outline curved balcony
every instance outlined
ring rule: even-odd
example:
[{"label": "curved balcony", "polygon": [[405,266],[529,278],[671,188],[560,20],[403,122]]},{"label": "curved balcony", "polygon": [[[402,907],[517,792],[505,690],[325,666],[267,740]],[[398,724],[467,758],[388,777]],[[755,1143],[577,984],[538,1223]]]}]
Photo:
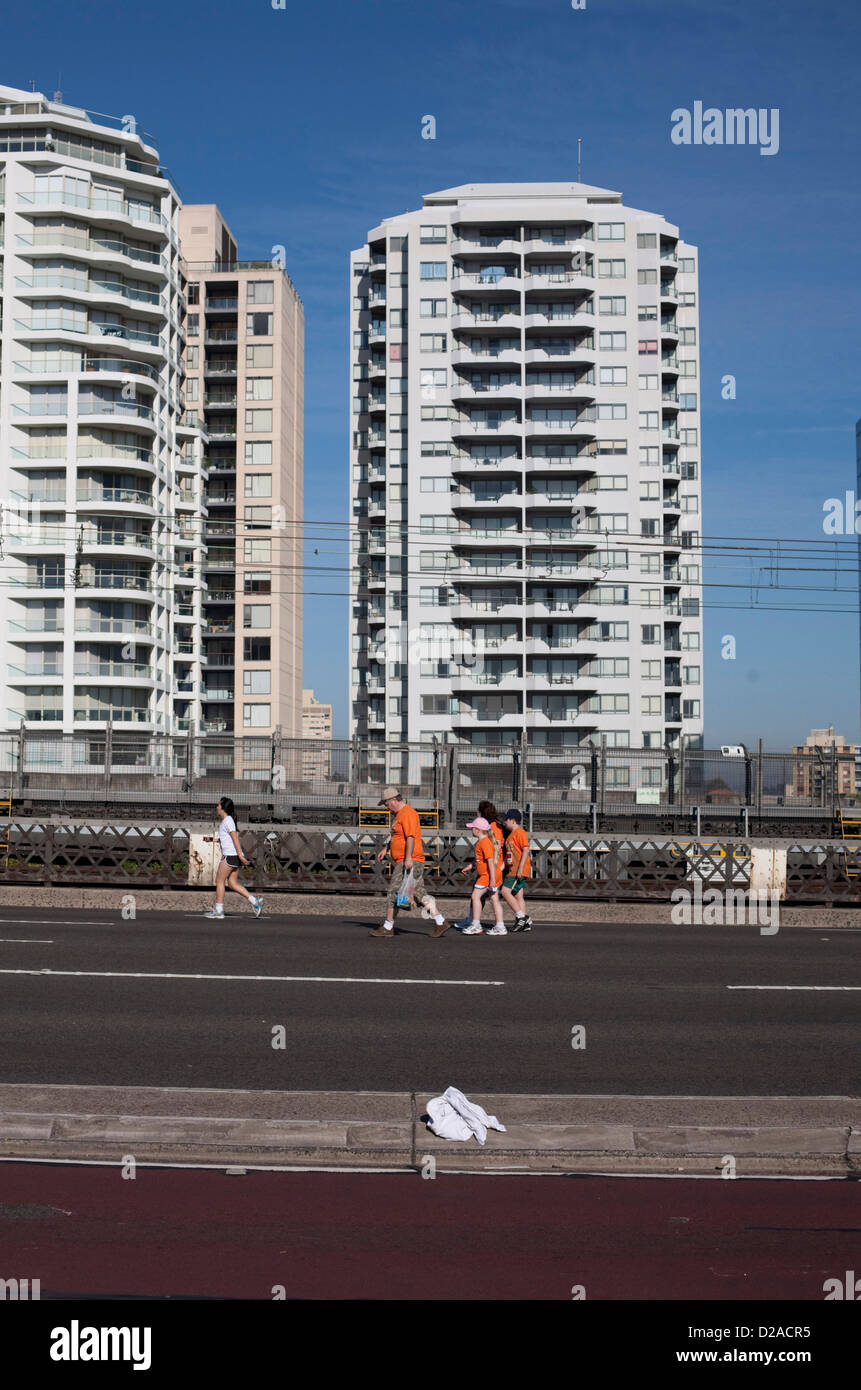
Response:
[{"label": "curved balcony", "polygon": [[479,331],[483,334],[494,332],[509,332],[520,328],[521,321],[519,301],[517,305],[503,312],[472,312],[454,305],[449,327],[454,332],[460,330]]},{"label": "curved balcony", "polygon": [[69,249],[87,258],[89,263],[103,264],[105,260],[117,262],[125,270],[131,263],[136,273],[157,274],[161,280],[167,268],[164,256],[157,250],[150,251],[130,245],[121,239],[106,237],[93,238],[67,229],[51,228],[43,231],[16,235],[15,242],[21,256],[28,260],[46,255],[55,255]]},{"label": "curved balcony", "polygon": [[81,484],[79,479],[76,499],[78,510],[82,512],[92,511],[98,514],[118,512],[125,513],[129,508],[133,509],[132,515],[154,515],[156,508],[155,498],[150,491],[126,487],[100,487],[95,484]]},{"label": "curved balcony", "polygon": [[528,418],[524,423],[524,431],[527,438],[569,436],[585,438],[594,438],[596,421],[584,411],[575,419],[540,419]]},{"label": "curved balcony", "polygon": [[510,382],[500,383],[482,383],[466,382],[459,378],[455,379],[451,388],[451,400],[486,401],[520,399],[521,391],[521,385],[519,377]]},{"label": "curved balcony", "polygon": [[591,401],[596,400],[595,380],[589,380],[589,372],[583,372],[572,381],[563,383],[527,381],[524,391],[524,397],[527,402],[545,400],[554,401],[562,398],[574,400],[579,398]]},{"label": "curved balcony", "polygon": [[545,237],[529,238],[523,242],[523,251],[526,256],[555,254],[559,255],[563,254],[572,255],[576,250],[588,255],[594,254],[595,248],[595,241],[581,236]]},{"label": "curved balcony", "polygon": [[134,227],[136,237],[141,233],[156,233],[161,240],[169,240],[170,228],[164,216],[151,205],[100,195],[76,195],[67,190],[52,190],[18,194],[19,211],[26,215],[29,208],[55,208],[59,210],[72,208],[80,219],[99,225],[115,226],[122,230]]},{"label": "curved balcony", "polygon": [[513,417],[497,420],[476,420],[467,415],[459,415],[451,423],[452,438],[463,436],[487,435],[496,440],[503,438],[510,439],[520,437],[522,425],[519,419]]},{"label": "curved balcony", "polygon": [[92,357],[81,353],[61,357],[50,357],[46,354],[37,354],[28,362],[14,362],[12,373],[16,376],[63,379],[80,375],[107,377],[124,377],[130,375],[144,377],[160,387],[159,371],[153,365],[128,358]]},{"label": "curved balcony", "polygon": [[527,303],[524,312],[524,325],[527,331],[531,329],[545,329],[549,327],[578,328],[594,331],[595,321],[594,310],[566,306],[558,311],[554,308],[553,312],[532,307]]},{"label": "curved balcony", "polygon": [[539,291],[564,289],[570,291],[580,289],[591,293],[594,285],[594,273],[583,270],[574,270],[560,265],[558,270],[541,270],[531,271],[527,266],[523,283],[527,293]]},{"label": "curved balcony", "polygon": [[70,334],[79,339],[83,337],[98,343],[106,338],[132,343],[139,352],[152,353],[155,359],[161,361],[162,349],[158,333],[134,329],[122,324],[104,323],[99,321],[85,322],[73,315],[54,314],[50,315],[35,314],[30,320],[14,319],[16,336],[39,339],[39,335]]},{"label": "curved balcony", "polygon": [[517,475],[522,471],[522,459],[516,450],[509,456],[502,457],[486,456],[472,456],[463,451],[453,452],[450,456],[451,470],[454,475],[478,473],[485,476],[490,469],[496,474],[504,474],[511,473]]},{"label": "curved balcony", "polygon": [[474,494],[469,490],[453,493],[450,499],[450,503],[454,512],[465,511],[469,513],[494,508],[507,509],[520,507],[524,499],[519,489],[510,488],[506,490],[502,489],[492,497],[486,497]]},{"label": "curved balcony", "polygon": [[167,315],[162,296],[157,290],[144,290],[132,287],[120,282],[94,282],[66,274],[59,273],[54,275],[37,275],[30,277],[16,277],[16,297],[24,301],[30,297],[42,297],[47,293],[62,291],[73,296],[75,302],[100,304],[106,301],[120,301],[125,304],[134,304],[135,312],[146,315],[153,314],[162,319]]},{"label": "curved balcony", "polygon": [[559,339],[558,345],[537,347],[530,347],[530,341],[527,337],[523,360],[527,367],[531,366],[546,365],[552,367],[564,364],[587,364],[594,369],[597,357],[594,347],[568,339]]},{"label": "curved balcony", "polygon": [[78,466],[85,465],[88,471],[106,469],[116,473],[119,469],[152,478],[157,474],[157,463],[152,451],[141,448],[125,448],[118,444],[93,445],[79,440],[77,458]]},{"label": "curved balcony", "polygon": [[521,283],[518,266],[508,268],[505,273],[498,274],[486,272],[462,271],[454,270],[451,279],[452,294],[479,292],[479,294],[499,292],[509,294],[520,294]]},{"label": "curved balcony", "polygon": [[150,407],[137,402],[121,400],[78,399],[78,414],[80,418],[86,418],[88,424],[97,424],[103,419],[109,426],[117,419],[133,421],[136,425],[155,432],[158,428],[154,410]]},{"label": "curved balcony", "polygon": [[453,256],[475,256],[486,260],[492,255],[504,256],[508,255],[519,256],[523,248],[522,243],[516,239],[502,236],[498,237],[478,237],[472,238],[467,236],[454,238],[451,244],[451,252]]},{"label": "curved balcony", "polygon": [[474,351],[465,347],[457,347],[450,355],[449,361],[453,367],[479,368],[484,367],[492,368],[509,366],[519,368],[521,363],[521,355],[519,347],[502,349],[496,352],[490,351]]}]

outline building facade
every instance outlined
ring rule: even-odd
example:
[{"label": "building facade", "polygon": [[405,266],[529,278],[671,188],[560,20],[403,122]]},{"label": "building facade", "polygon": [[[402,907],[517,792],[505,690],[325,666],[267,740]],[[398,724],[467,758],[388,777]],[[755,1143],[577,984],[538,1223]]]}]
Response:
[{"label": "building facade", "polygon": [[836,734],[832,725],[825,729],[813,729],[804,744],[793,746],[795,756],[793,782],[787,793],[792,796],[806,799],[815,805],[824,804],[832,796],[849,797],[855,795],[858,787],[857,762],[861,749],[846,742],[844,736]]},{"label": "building facade", "polygon": [[182,419],[184,280],[178,231],[179,197],[154,145],[129,116],[115,122],[37,93],[0,89],[0,274],[3,280],[0,331],[0,491],[3,508],[3,595],[0,643],[5,687],[4,726],[45,729],[45,748],[58,746],[58,733],[82,735],[73,742],[75,763],[88,762],[87,731],[104,733],[106,725],[142,733],[183,733],[199,719],[202,465],[199,434]]},{"label": "building facade", "polygon": [[332,774],[331,742],[333,737],[333,706],[316,700],[313,690],[303,690],[303,713],[302,736],[304,740],[316,740],[324,742],[324,746],[319,749],[304,747],[302,757],[302,780],[328,780]]},{"label": "building facade", "polygon": [[178,219],[188,281],[185,364],[186,407],[203,431],[206,480],[204,497],[206,550],[204,559],[201,724],[204,733],[233,732],[250,743],[280,730],[286,738],[302,735],[302,573],[304,318],[302,304],[288,276],[273,262],[239,262],[236,243],[216,205],[185,205]]},{"label": "building facade", "polygon": [[384,743],[448,741],[477,746],[523,740],[548,748],[578,747],[604,739],[609,747],[665,747],[703,740],[698,254],[661,215],[624,206],[619,193],[582,184],[466,185],[424,196],[422,209],[385,219],[351,257],[351,733],[381,756]]}]

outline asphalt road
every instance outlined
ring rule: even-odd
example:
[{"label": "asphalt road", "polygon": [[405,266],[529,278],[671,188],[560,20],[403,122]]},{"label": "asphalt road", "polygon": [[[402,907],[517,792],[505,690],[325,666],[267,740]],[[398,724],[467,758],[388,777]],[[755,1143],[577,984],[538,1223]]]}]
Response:
[{"label": "asphalt road", "polygon": [[[591,1300],[824,1300],[823,1282],[859,1268],[858,1186],[851,1182],[495,1177],[254,1173],[232,1177],[219,1172],[139,1169],[134,1180],[123,1180],[120,1169],[3,1164],[0,1221],[3,1275],[41,1280],[41,1298],[81,1296],[232,1298],[271,1299],[277,1285],[288,1299],[571,1299],[575,1285]],[[751,1310],[739,1322],[775,1322]],[[804,1323],[794,1308],[780,1322]]]},{"label": "asphalt road", "polygon": [[[427,936],[427,924],[415,914],[391,943],[366,936],[375,919],[265,916],[256,922],[244,907],[220,924],[189,913],[147,913],[132,921],[96,910],[4,909],[0,915],[0,1080],[9,1083],[140,1085],[291,1090],[440,1090],[451,1084],[479,1092],[706,1095],[850,1095],[859,1093],[858,1029],[861,1018],[861,932],[791,928],[763,937],[757,928],[550,924],[522,936],[466,938],[452,931],[438,941]],[[585,1027],[585,1048],[571,1047],[574,1027]],[[285,1046],[274,1050],[271,1030],[283,1025]]]}]

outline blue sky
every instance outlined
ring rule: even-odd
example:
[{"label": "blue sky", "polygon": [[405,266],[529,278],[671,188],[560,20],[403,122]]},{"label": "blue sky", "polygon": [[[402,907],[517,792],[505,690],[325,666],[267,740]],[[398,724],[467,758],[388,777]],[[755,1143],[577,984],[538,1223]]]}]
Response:
[{"label": "blue sky", "polygon": [[[583,180],[621,191],[626,203],[666,214],[700,250],[704,536],[780,538],[803,543],[806,558],[824,550],[823,502],[855,487],[854,424],[861,411],[859,368],[859,113],[857,64],[861,11],[855,0],[592,0],[575,12],[568,0],[479,0],[466,4],[371,0],[272,9],[271,0],[118,4],[42,2],[4,12],[0,83],[53,92],[59,78],[66,100],[113,115],[131,114],[154,136],[186,202],[217,201],[247,257],[267,256],[280,243],[306,310],[306,517],[344,525],[348,490],[347,254],[382,217],[420,204],[421,193],[471,181],[576,179],[577,137],[583,137]],[[771,749],[801,741],[811,727],[832,724],[853,741],[859,734],[857,560],[844,541],[838,576],[788,569],[815,563],[809,558],[784,561],[782,581],[820,588],[769,588],[767,571],[723,558],[705,568],[705,699],[707,744],[765,739]],[[346,729],[346,559],[340,542],[316,557],[309,541],[305,613],[305,683],[336,704],[336,731]],[[670,141],[671,111],[698,101],[713,107],[779,108],[780,148],[771,158],[750,147],[676,146]],[[421,116],[436,116],[437,140],[421,140]],[[721,400],[721,377],[735,375],[737,399]],[[721,638],[736,638],[736,660],[721,659]]]}]

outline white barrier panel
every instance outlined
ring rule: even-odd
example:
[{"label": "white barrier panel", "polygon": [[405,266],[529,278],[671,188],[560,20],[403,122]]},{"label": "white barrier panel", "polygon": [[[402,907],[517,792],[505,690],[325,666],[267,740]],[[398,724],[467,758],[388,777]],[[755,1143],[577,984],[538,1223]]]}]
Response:
[{"label": "white barrier panel", "polygon": [[205,835],[192,833],[190,837],[189,854],[188,886],[209,887],[214,885],[217,866],[221,857],[216,837],[212,835]]},{"label": "white barrier panel", "polygon": [[761,894],[761,900],[775,900],[779,902],[785,898],[787,874],[787,849],[781,848],[751,847],[750,887],[751,892]]}]

